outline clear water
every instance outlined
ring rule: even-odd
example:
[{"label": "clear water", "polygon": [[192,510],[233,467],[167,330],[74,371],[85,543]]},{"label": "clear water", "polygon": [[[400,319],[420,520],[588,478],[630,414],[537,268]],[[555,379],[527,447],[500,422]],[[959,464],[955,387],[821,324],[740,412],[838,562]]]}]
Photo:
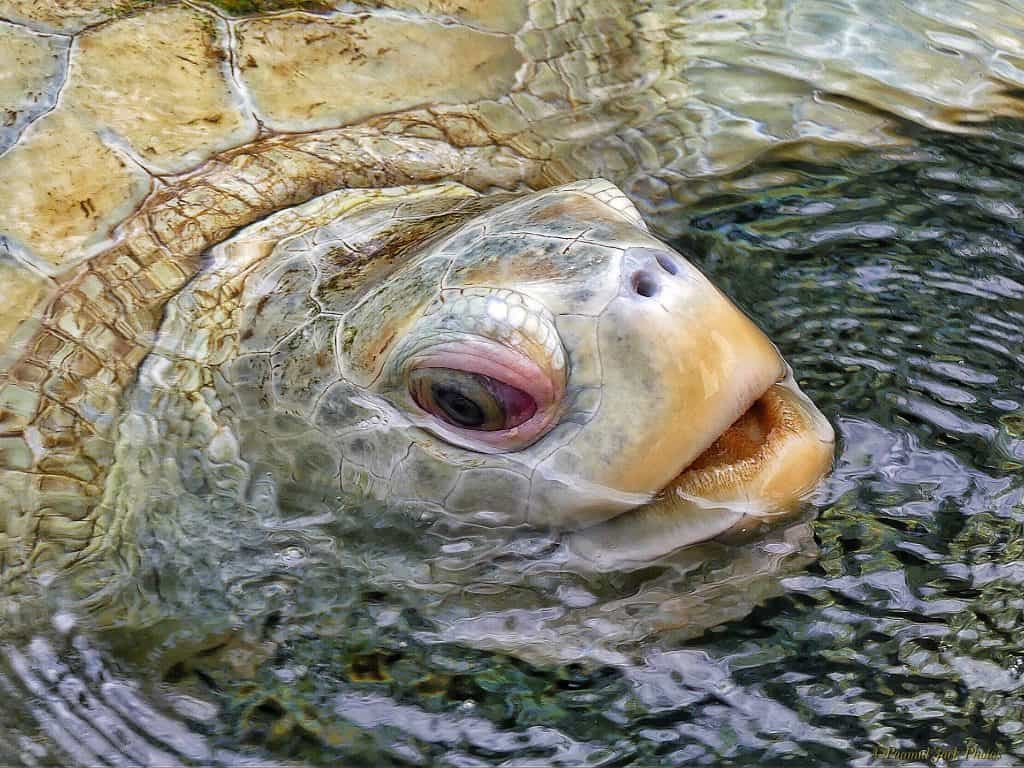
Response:
[{"label": "clear water", "polygon": [[[110,625],[104,633],[65,632],[59,611],[50,631],[7,645],[0,661],[0,764],[60,764],[54,741],[85,762],[122,764],[499,765],[868,765],[886,748],[915,754],[901,764],[937,764],[943,751],[979,749],[1009,766],[1024,761],[1024,310],[1024,125],[1005,123],[983,139],[915,132],[915,148],[853,157],[840,166],[785,165],[799,180],[784,187],[705,200],[685,212],[687,235],[677,244],[766,329],[798,372],[801,385],[836,425],[839,440],[836,469],[800,521],[750,540],[708,545],[637,571],[588,582],[553,570],[526,574],[508,549],[495,553],[483,542],[412,530],[385,510],[361,510],[308,536],[282,532],[272,557],[299,562],[320,550],[332,552],[303,570],[267,560],[272,533],[188,560],[190,572],[171,583],[145,584],[131,610],[152,617],[145,638]],[[610,595],[645,597],[611,616],[606,640],[588,663],[562,664],[524,639],[558,644],[559,616],[543,598],[557,593],[559,605],[591,610],[591,641]],[[511,606],[486,625],[450,631],[490,589]],[[670,609],[678,626],[646,638],[614,634],[624,615],[645,621]],[[458,562],[490,563],[487,588],[459,583]],[[541,537],[516,544],[523,559],[549,544]],[[225,590],[214,579],[235,556],[239,564]],[[243,642],[228,638],[258,615],[260,627]],[[421,586],[440,574],[454,587],[442,595]],[[510,638],[491,651],[483,639],[503,631]],[[223,631],[225,645],[211,649],[205,638]],[[203,651],[190,650],[189,638],[203,636]],[[169,557],[153,540],[147,553]]]}]

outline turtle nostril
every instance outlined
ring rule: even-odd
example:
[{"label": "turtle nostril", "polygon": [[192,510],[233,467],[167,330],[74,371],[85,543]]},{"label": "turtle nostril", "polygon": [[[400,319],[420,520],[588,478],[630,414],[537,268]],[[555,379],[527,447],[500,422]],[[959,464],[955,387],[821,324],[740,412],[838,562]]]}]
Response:
[{"label": "turtle nostril", "polygon": [[657,263],[669,274],[676,275],[679,270],[678,266],[672,258],[666,254],[660,253],[656,256]]},{"label": "turtle nostril", "polygon": [[645,297],[652,297],[657,294],[659,286],[655,277],[649,273],[641,271],[634,274],[632,282],[634,291],[639,295]]}]

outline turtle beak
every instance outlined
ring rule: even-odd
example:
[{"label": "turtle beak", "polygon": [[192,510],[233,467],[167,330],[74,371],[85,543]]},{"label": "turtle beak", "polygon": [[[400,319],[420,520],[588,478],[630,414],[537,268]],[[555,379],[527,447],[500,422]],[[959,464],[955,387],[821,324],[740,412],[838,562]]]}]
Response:
[{"label": "turtle beak", "polygon": [[[656,545],[687,544],[721,535],[746,514],[774,514],[805,494],[828,469],[834,440],[829,424],[795,384],[790,369],[771,340],[694,266],[668,248],[640,244],[624,248],[617,294],[595,318],[579,318],[559,307],[560,331],[566,338],[572,331],[570,389],[598,370],[601,398],[574,438],[555,449],[537,468],[532,478],[534,522],[578,531],[570,535],[599,542],[606,531],[621,531],[623,546],[635,546],[643,518],[650,520]],[[583,333],[592,328],[593,347]]]},{"label": "turtle beak", "polygon": [[619,567],[625,562],[643,562],[660,557],[675,549],[707,539],[741,526],[746,519],[783,517],[804,501],[833,463],[834,430],[825,417],[797,385],[788,366],[785,376],[766,390],[717,440],[663,489],[652,502],[606,522],[572,534],[569,549],[600,567]]},{"label": "turtle beak", "polygon": [[768,515],[791,506],[807,494],[831,466],[834,444],[834,432],[828,421],[796,384],[788,365],[786,375],[771,387],[703,453],[662,491],[655,503],[686,504],[688,500],[746,506],[749,514]]}]

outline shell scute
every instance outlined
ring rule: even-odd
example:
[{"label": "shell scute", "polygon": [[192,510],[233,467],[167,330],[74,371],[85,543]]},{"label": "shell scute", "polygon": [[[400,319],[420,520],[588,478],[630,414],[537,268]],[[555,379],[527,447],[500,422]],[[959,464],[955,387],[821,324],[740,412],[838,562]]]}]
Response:
[{"label": "shell scute", "polygon": [[[514,84],[523,61],[511,36],[486,32],[463,26],[441,24],[431,20],[388,16],[339,14],[328,19],[300,13],[241,21],[238,28],[240,73],[262,120],[276,131],[301,130],[348,124],[382,113],[399,111],[427,103],[465,103],[506,93]],[[336,89],[339,82],[346,83],[344,89]]]},{"label": "shell scute", "polygon": [[256,136],[256,123],[229,76],[226,33],[210,16],[182,6],[151,10],[129,18],[119,19],[83,33],[76,43],[62,105],[88,117],[99,129],[112,132],[150,172],[163,174],[181,172],[198,164],[217,152],[249,141]]},{"label": "shell scute", "polygon": [[29,252],[45,268],[51,271],[77,263],[93,248],[110,237],[115,227],[137,207],[150,190],[152,180],[145,172],[128,162],[101,140],[95,129],[80,116],[59,108],[29,126],[19,142],[0,157],[0,178],[13,180],[0,186],[0,231]]},{"label": "shell scute", "polygon": [[64,38],[39,34],[24,28],[0,22],[0,153],[14,142],[27,125],[51,108],[65,76],[69,42]]}]

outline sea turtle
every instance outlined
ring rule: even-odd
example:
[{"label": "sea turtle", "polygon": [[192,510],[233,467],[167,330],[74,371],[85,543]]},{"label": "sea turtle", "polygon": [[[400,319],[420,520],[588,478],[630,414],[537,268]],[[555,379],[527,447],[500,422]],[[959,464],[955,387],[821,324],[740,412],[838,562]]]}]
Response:
[{"label": "sea turtle", "polygon": [[[813,484],[831,460],[831,428],[798,389],[770,340],[666,242],[687,230],[686,204],[701,197],[789,184],[815,163],[869,147],[895,153],[914,144],[906,120],[958,132],[992,116],[1020,114],[1021,13],[987,0],[947,3],[535,0],[127,0],[0,0],[0,445],[0,727],[22,735],[35,722],[68,754],[102,755],[99,734],[133,714],[160,739],[186,731],[158,717],[107,665],[110,647],[163,673],[203,662],[213,682],[254,676],[275,627],[337,640],[349,627],[335,617],[373,611],[373,627],[394,627],[401,600],[362,599],[371,589],[417,592],[405,636],[502,649],[539,660],[621,662],[621,648],[668,626],[706,627],[739,616],[779,587],[773,576],[811,547],[808,526],[785,529],[771,547],[675,552],[671,569],[642,567],[667,552],[786,506]],[[85,630],[71,650],[49,645],[85,613]],[[32,611],[44,614],[49,630],[13,634]],[[130,728],[117,729],[105,749],[131,752]],[[87,630],[114,628],[94,654]],[[30,741],[3,737],[0,755]]]},{"label": "sea turtle", "polygon": [[[786,170],[745,177],[745,166],[768,153],[787,160],[909,143],[893,114],[949,129],[1020,108],[1003,93],[1020,75],[997,55],[1019,47],[996,10],[946,11],[920,30],[904,18],[837,17],[830,4],[720,4],[408,0],[148,2],[0,0],[0,103],[7,117],[0,132],[0,289],[6,301],[0,331],[0,569],[10,595],[26,577],[100,563],[107,569],[96,590],[138,559],[138,530],[189,508],[266,504],[318,511],[339,493],[377,497],[480,528],[565,530],[571,551],[603,568],[608,556],[642,558],[721,533],[745,516],[781,509],[813,485],[831,460],[832,429],[800,391],[772,343],[695,268],[658,238],[683,231],[685,202],[730,186],[786,182]],[[851,34],[871,22],[873,58],[848,46],[806,68],[822,29],[842,20]],[[934,78],[953,54],[977,86],[968,91]],[[210,517],[244,531],[243,519]]]}]

